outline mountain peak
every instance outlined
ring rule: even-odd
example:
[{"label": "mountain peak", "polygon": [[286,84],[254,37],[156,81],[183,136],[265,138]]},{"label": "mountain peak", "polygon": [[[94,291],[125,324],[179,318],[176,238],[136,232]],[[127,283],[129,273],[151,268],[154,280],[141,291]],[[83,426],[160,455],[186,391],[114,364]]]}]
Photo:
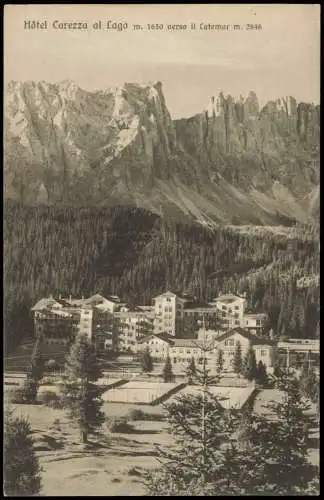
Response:
[{"label": "mountain peak", "polygon": [[274,223],[283,218],[303,220],[308,216],[308,200],[314,199],[313,190],[317,187],[319,174],[314,157],[319,146],[319,110],[311,105],[299,104],[290,96],[270,101],[260,113],[258,99],[253,89],[244,97],[225,96],[223,91],[210,97],[206,111],[188,119],[172,121],[164,98],[161,82],[129,83],[107,90],[85,91],[72,80],[64,80],[58,83],[36,82],[10,82],[6,96],[5,115],[5,196],[31,204],[40,199],[48,203],[65,203],[90,205],[105,204],[132,204],[157,212],[179,216],[207,222],[230,222],[234,217],[242,223]]}]

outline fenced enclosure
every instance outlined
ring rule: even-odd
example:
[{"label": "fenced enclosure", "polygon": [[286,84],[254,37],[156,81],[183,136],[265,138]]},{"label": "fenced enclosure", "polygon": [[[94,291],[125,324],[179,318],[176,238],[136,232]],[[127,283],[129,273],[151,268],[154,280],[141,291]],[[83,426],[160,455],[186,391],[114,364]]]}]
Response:
[{"label": "fenced enclosure", "polygon": [[185,384],[150,382],[145,382],[136,381],[132,382],[129,382],[120,387],[110,390],[103,394],[104,401],[118,403],[149,404],[157,404],[166,399],[184,387]]},{"label": "fenced enclosure", "polygon": [[[230,387],[212,386],[208,387],[208,391],[214,396],[218,397],[220,403],[224,408],[229,409],[241,409],[249,401],[253,394],[255,390],[254,385],[251,385],[247,387]],[[177,394],[170,399],[170,401],[176,401],[177,396],[186,395],[197,395],[202,394],[203,389],[202,386],[186,386]]]}]

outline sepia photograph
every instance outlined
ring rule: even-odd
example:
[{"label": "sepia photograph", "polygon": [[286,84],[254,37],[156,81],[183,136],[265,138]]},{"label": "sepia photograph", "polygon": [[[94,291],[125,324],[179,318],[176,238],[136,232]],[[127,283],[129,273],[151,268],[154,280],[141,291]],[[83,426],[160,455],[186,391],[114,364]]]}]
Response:
[{"label": "sepia photograph", "polygon": [[5,5],[4,10],[4,144],[3,375],[3,496],[319,496],[320,344],[320,4],[143,4],[81,5]]}]

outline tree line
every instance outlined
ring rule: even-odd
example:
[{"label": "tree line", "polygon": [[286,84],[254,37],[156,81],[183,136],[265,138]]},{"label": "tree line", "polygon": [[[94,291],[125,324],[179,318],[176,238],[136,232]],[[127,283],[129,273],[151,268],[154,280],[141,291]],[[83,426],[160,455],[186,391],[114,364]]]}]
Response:
[{"label": "tree line", "polygon": [[290,237],[265,231],[261,234],[245,234],[226,227],[221,227],[210,230],[197,225],[184,224],[166,220],[145,210],[129,207],[97,208],[80,208],[45,206],[27,206],[7,201],[4,207],[4,293],[6,346],[10,351],[23,338],[32,332],[33,327],[29,310],[36,301],[49,294],[67,296],[86,296],[97,292],[106,295],[115,294],[132,304],[150,304],[154,296],[168,289],[191,294],[201,301],[208,301],[220,292],[246,292],[250,310],[268,312],[269,326],[278,335],[292,335],[296,337],[314,337],[318,328],[319,306],[319,287],[314,284],[303,291],[296,288],[297,277],[319,273],[319,233],[314,225],[303,226],[300,231],[295,226]]}]

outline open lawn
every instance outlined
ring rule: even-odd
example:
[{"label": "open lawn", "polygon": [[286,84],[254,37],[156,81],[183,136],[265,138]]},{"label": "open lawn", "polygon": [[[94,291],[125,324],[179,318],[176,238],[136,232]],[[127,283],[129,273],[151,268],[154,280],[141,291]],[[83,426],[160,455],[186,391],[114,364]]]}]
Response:
[{"label": "open lawn", "polygon": [[[158,463],[155,458],[155,444],[166,444],[172,440],[167,432],[166,423],[162,421],[134,421],[134,431],[130,434],[111,434],[104,425],[100,435],[93,438],[87,447],[80,444],[78,431],[69,422],[64,411],[41,406],[27,405],[13,405],[17,413],[28,416],[34,431],[35,448],[42,467],[43,488],[42,495],[47,496],[53,495],[62,496],[82,495],[117,496],[140,496],[145,494],[145,489],[140,480],[140,471],[144,468],[158,467]],[[132,408],[142,408],[137,405],[125,405],[105,404],[104,409],[107,416],[112,417],[126,416]],[[158,414],[164,413],[162,408],[144,406],[142,409],[147,413]]]}]

